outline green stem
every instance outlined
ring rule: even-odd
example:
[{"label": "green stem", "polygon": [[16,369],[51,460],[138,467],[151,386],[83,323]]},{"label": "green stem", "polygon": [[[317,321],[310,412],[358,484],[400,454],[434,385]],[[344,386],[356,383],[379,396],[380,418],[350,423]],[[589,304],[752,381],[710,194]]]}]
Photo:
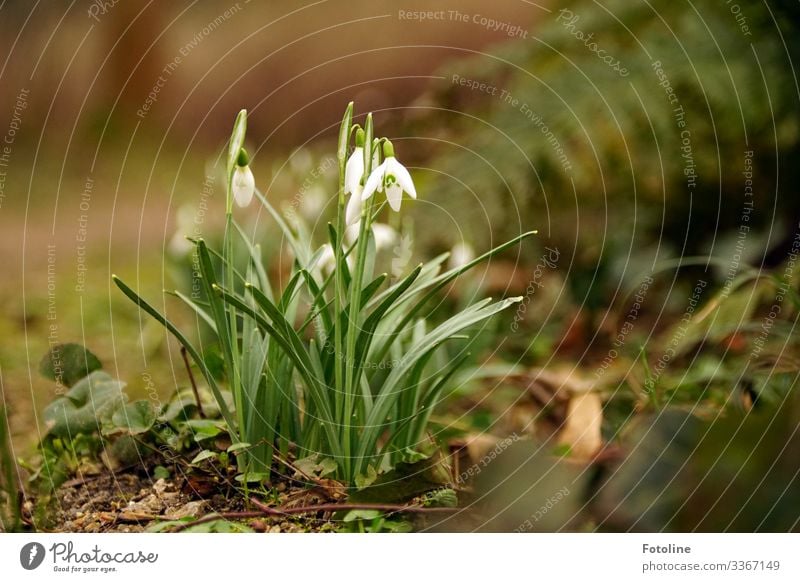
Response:
[{"label": "green stem", "polygon": [[[227,308],[229,320],[230,354],[230,381],[235,404],[239,436],[242,441],[247,441],[243,398],[241,386],[239,363],[238,335],[236,311],[234,306],[228,304]],[[229,203],[226,215],[226,225],[224,237],[224,261],[225,265],[224,280],[224,286],[235,292],[233,236],[233,228],[232,205]],[[237,456],[240,472],[245,469],[246,454]],[[230,191],[227,198],[230,201],[232,197]],[[227,187],[230,190],[230,179]]]},{"label": "green stem", "polygon": [[[343,252],[343,246],[346,221],[345,170],[352,126],[353,106],[352,101],[347,107],[341,123],[337,152],[338,170],[339,170],[337,216],[335,255],[334,308],[334,348],[335,352],[334,363],[334,404],[333,411],[334,419],[340,423],[340,429],[344,429],[341,423],[344,412],[344,404],[342,396],[344,388],[344,373],[341,359],[343,344],[342,324],[337,320],[341,312],[346,291],[343,270],[340,266],[345,259]],[[341,464],[349,464],[349,450],[342,450]],[[331,447],[335,444],[330,442]]]},{"label": "green stem", "polygon": [[[353,427],[352,423],[355,416],[354,398],[357,391],[359,374],[361,363],[354,360],[357,336],[361,326],[361,293],[363,285],[363,276],[369,242],[370,220],[375,196],[372,196],[362,209],[362,213],[357,242],[357,255],[350,292],[349,312],[345,354],[347,361],[345,382],[343,428],[343,448],[349,456]],[[348,455],[346,466],[346,477],[351,483],[355,476],[350,473],[351,462]]]}]

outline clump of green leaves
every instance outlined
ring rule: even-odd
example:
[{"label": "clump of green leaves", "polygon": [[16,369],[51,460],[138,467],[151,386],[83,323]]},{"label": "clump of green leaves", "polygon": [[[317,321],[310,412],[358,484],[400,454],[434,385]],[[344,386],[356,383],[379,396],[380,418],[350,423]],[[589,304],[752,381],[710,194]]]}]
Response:
[{"label": "clump of green leaves", "polygon": [[[276,449],[286,456],[290,449],[297,458],[326,458],[335,463],[335,476],[348,483],[364,485],[399,462],[420,459],[428,445],[426,431],[430,415],[466,356],[468,331],[519,300],[482,301],[464,308],[441,323],[431,324],[425,312],[439,292],[465,272],[534,233],[525,233],[457,268],[442,271],[446,253],[395,278],[375,273],[377,248],[373,224],[387,205],[371,193],[384,193],[391,208],[398,211],[402,191],[416,195],[406,170],[395,160],[393,146],[384,138],[374,138],[371,113],[362,127],[353,123],[353,105],[348,106],[342,121],[337,155],[339,170],[336,225],[329,225],[327,243],[318,246],[300,222],[289,225],[258,190],[255,196],[274,221],[295,256],[291,273],[281,290],[269,278],[259,249],[233,217],[233,199],[248,201],[247,182],[236,177],[249,170],[249,157],[242,153],[246,130],[246,112],[238,115],[228,148],[227,228],[222,252],[212,250],[203,239],[194,240],[205,296],[203,301],[175,293],[217,337],[234,406],[232,410],[222,396],[224,388],[206,364],[205,354],[175,324],[116,276],[113,280],[130,299],[169,330],[196,363],[214,396],[234,442],[247,443],[247,455],[239,455],[241,471],[268,475]],[[366,194],[353,235],[348,235],[347,207],[359,208],[362,187]],[[441,347],[452,342],[465,342],[457,358],[443,362]],[[246,264],[236,263],[238,249],[246,251]]]}]

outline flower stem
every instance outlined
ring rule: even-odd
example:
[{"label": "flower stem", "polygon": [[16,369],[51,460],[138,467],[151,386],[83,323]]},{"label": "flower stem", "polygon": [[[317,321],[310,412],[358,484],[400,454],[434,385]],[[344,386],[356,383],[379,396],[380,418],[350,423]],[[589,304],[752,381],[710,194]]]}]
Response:
[{"label": "flower stem", "polygon": [[[343,337],[342,322],[338,320],[346,293],[342,264],[345,259],[343,255],[343,243],[346,221],[345,175],[346,159],[352,125],[353,103],[351,102],[346,109],[340,128],[337,156],[339,173],[337,215],[335,255],[334,324],[335,335],[334,340],[334,417],[339,422],[341,430],[345,430],[344,420],[344,372],[342,363],[343,347]],[[340,460],[344,467],[345,471],[349,470],[349,447],[341,449],[344,458]]]}]

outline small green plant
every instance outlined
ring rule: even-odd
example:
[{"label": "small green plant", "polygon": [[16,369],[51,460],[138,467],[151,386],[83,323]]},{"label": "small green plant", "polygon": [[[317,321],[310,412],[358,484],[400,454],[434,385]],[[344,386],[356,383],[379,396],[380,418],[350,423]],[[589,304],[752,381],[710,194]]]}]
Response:
[{"label": "small green plant", "polygon": [[[373,136],[372,114],[367,115],[363,126],[353,123],[353,103],[347,107],[340,128],[337,157],[339,169],[336,222],[328,227],[328,242],[316,246],[302,223],[289,224],[256,188],[245,149],[246,112],[241,110],[234,125],[227,156],[226,230],[222,251],[214,251],[201,239],[193,240],[206,298],[199,300],[175,293],[215,335],[223,357],[225,374],[234,401],[232,410],[223,397],[223,388],[207,364],[204,349],[196,347],[176,325],[115,275],[114,281],[127,297],[168,329],[196,363],[214,396],[234,442],[248,453],[237,455],[240,472],[269,475],[276,450],[284,457],[290,452],[298,459],[314,456],[335,463],[334,475],[348,484],[362,486],[399,462],[419,459],[429,445],[426,429],[431,414],[466,355],[448,361],[440,350],[445,343],[469,339],[465,332],[521,299],[482,300],[433,325],[424,312],[440,291],[466,271],[535,233],[528,232],[474,259],[442,272],[447,253],[396,277],[374,273],[377,253],[375,222],[387,204],[392,211],[399,211],[404,192],[416,199],[416,190],[408,170],[397,161],[391,141]],[[233,217],[234,206],[247,207],[254,195],[274,220],[294,254],[292,273],[283,289],[274,288],[264,265],[259,244],[255,244]],[[246,250],[246,265],[236,261],[237,250]]]},{"label": "small green plant", "polygon": [[[46,499],[68,477],[77,473],[92,473],[100,470],[99,460],[111,467],[142,463],[152,452],[159,451],[167,457],[195,449],[206,439],[212,439],[226,430],[215,406],[205,405],[203,418],[196,418],[195,411],[200,409],[201,394],[180,389],[168,404],[157,408],[149,399],[129,401],[124,382],[117,380],[101,369],[102,365],[96,356],[80,344],[61,344],[53,347],[43,358],[39,367],[43,376],[55,382],[59,394],[41,413],[47,430],[39,445],[40,461],[27,467],[31,473],[30,480],[40,499]],[[161,467],[162,476],[167,468]]]},{"label": "small green plant", "polygon": [[21,531],[22,522],[21,515],[21,504],[24,494],[18,472],[18,468],[14,460],[13,449],[9,432],[7,415],[5,407],[0,406],[0,532],[12,532]]}]

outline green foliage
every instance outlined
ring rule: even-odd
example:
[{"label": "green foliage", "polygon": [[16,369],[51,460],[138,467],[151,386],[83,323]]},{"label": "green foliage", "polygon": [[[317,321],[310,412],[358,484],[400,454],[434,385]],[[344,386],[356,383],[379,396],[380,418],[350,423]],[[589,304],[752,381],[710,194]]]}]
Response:
[{"label": "green foliage", "polygon": [[110,422],[115,411],[125,403],[124,383],[113,378],[103,371],[97,370],[80,380],[62,396],[50,403],[43,412],[45,423],[49,433],[62,438],[70,438],[75,435],[99,432],[104,424]]},{"label": "green foliage", "polygon": [[[746,414],[729,409],[714,418],[702,419],[672,408],[655,418],[642,419],[630,438],[631,454],[601,487],[597,505],[600,528],[617,530],[742,532],[797,531],[800,523],[800,480],[797,469],[797,460],[800,456],[800,440],[798,436],[798,400],[795,395],[778,406],[767,406]],[[792,383],[796,385],[797,377],[794,373]]]},{"label": "green foliage", "polygon": [[40,374],[46,378],[68,387],[72,386],[79,380],[87,376],[92,372],[99,370],[102,366],[98,358],[83,346],[75,343],[54,345],[40,361],[39,368]]},{"label": "green foliage", "polygon": [[21,530],[21,501],[23,497],[23,491],[21,486],[18,472],[19,470],[14,460],[13,449],[8,428],[8,421],[5,407],[0,407],[0,532],[15,532]]},{"label": "green foliage", "polygon": [[[223,399],[220,383],[207,367],[204,350],[197,348],[175,324],[118,278],[113,279],[122,292],[170,331],[191,356],[214,394],[232,439],[253,444],[238,458],[240,471],[268,475],[276,449],[284,455],[290,450],[300,459],[318,454],[319,462],[334,463],[336,476],[349,484],[419,455],[430,416],[463,358],[442,366],[437,354],[446,344],[466,341],[465,333],[520,300],[484,300],[460,310],[441,323],[427,321],[424,311],[438,292],[465,272],[534,233],[527,232],[461,266],[441,272],[446,254],[390,280],[386,274],[375,275],[378,247],[371,226],[383,208],[376,194],[364,203],[356,236],[345,236],[345,163],[354,129],[363,133],[365,141],[363,182],[368,177],[374,154],[380,163],[381,152],[394,153],[387,139],[373,139],[371,114],[362,129],[352,125],[352,104],[344,114],[337,155],[340,173],[336,225],[329,225],[329,243],[318,247],[299,219],[290,225],[257,190],[255,195],[274,221],[295,257],[283,290],[272,287],[259,248],[233,218],[229,186],[226,234],[222,252],[213,251],[203,239],[194,240],[206,302],[175,293],[217,338],[234,404],[231,410]],[[243,143],[246,118],[241,113],[232,134],[228,173],[236,150]],[[237,263],[238,250],[246,250],[246,264]],[[386,174],[386,193],[396,177]]]},{"label": "green foliage", "polygon": [[[542,229],[544,237],[569,256],[576,249],[569,280],[576,298],[596,301],[593,293],[607,294],[603,281],[625,266],[636,275],[656,258],[705,252],[722,231],[740,224],[745,150],[754,151],[755,212],[748,225],[766,230],[774,225],[774,197],[779,195],[780,216],[798,209],[796,171],[775,172],[781,152],[796,152],[800,140],[792,66],[773,17],[778,12],[759,2],[748,6],[747,17],[753,34],[744,38],[726,3],[707,0],[692,3],[571,0],[561,4],[537,22],[531,38],[510,41],[489,52],[450,64],[442,73],[446,79],[430,97],[439,105],[419,120],[420,126],[447,126],[428,164],[440,169],[430,186],[436,200],[443,204],[478,193],[487,215],[477,223],[471,205],[455,205],[450,211],[459,225],[475,225],[471,232],[474,242],[484,245],[496,237],[510,235],[521,223]],[[422,215],[418,229],[428,245],[453,245],[433,221],[440,217]],[[688,134],[697,186],[688,186],[683,145]],[[590,43],[621,62],[629,73],[623,77],[586,45]],[[498,89],[493,96],[452,81],[453,75]],[[785,39],[796,48],[794,24],[778,17]],[[671,102],[659,68],[678,100]],[[680,126],[675,112],[682,106],[685,126]]]}]

